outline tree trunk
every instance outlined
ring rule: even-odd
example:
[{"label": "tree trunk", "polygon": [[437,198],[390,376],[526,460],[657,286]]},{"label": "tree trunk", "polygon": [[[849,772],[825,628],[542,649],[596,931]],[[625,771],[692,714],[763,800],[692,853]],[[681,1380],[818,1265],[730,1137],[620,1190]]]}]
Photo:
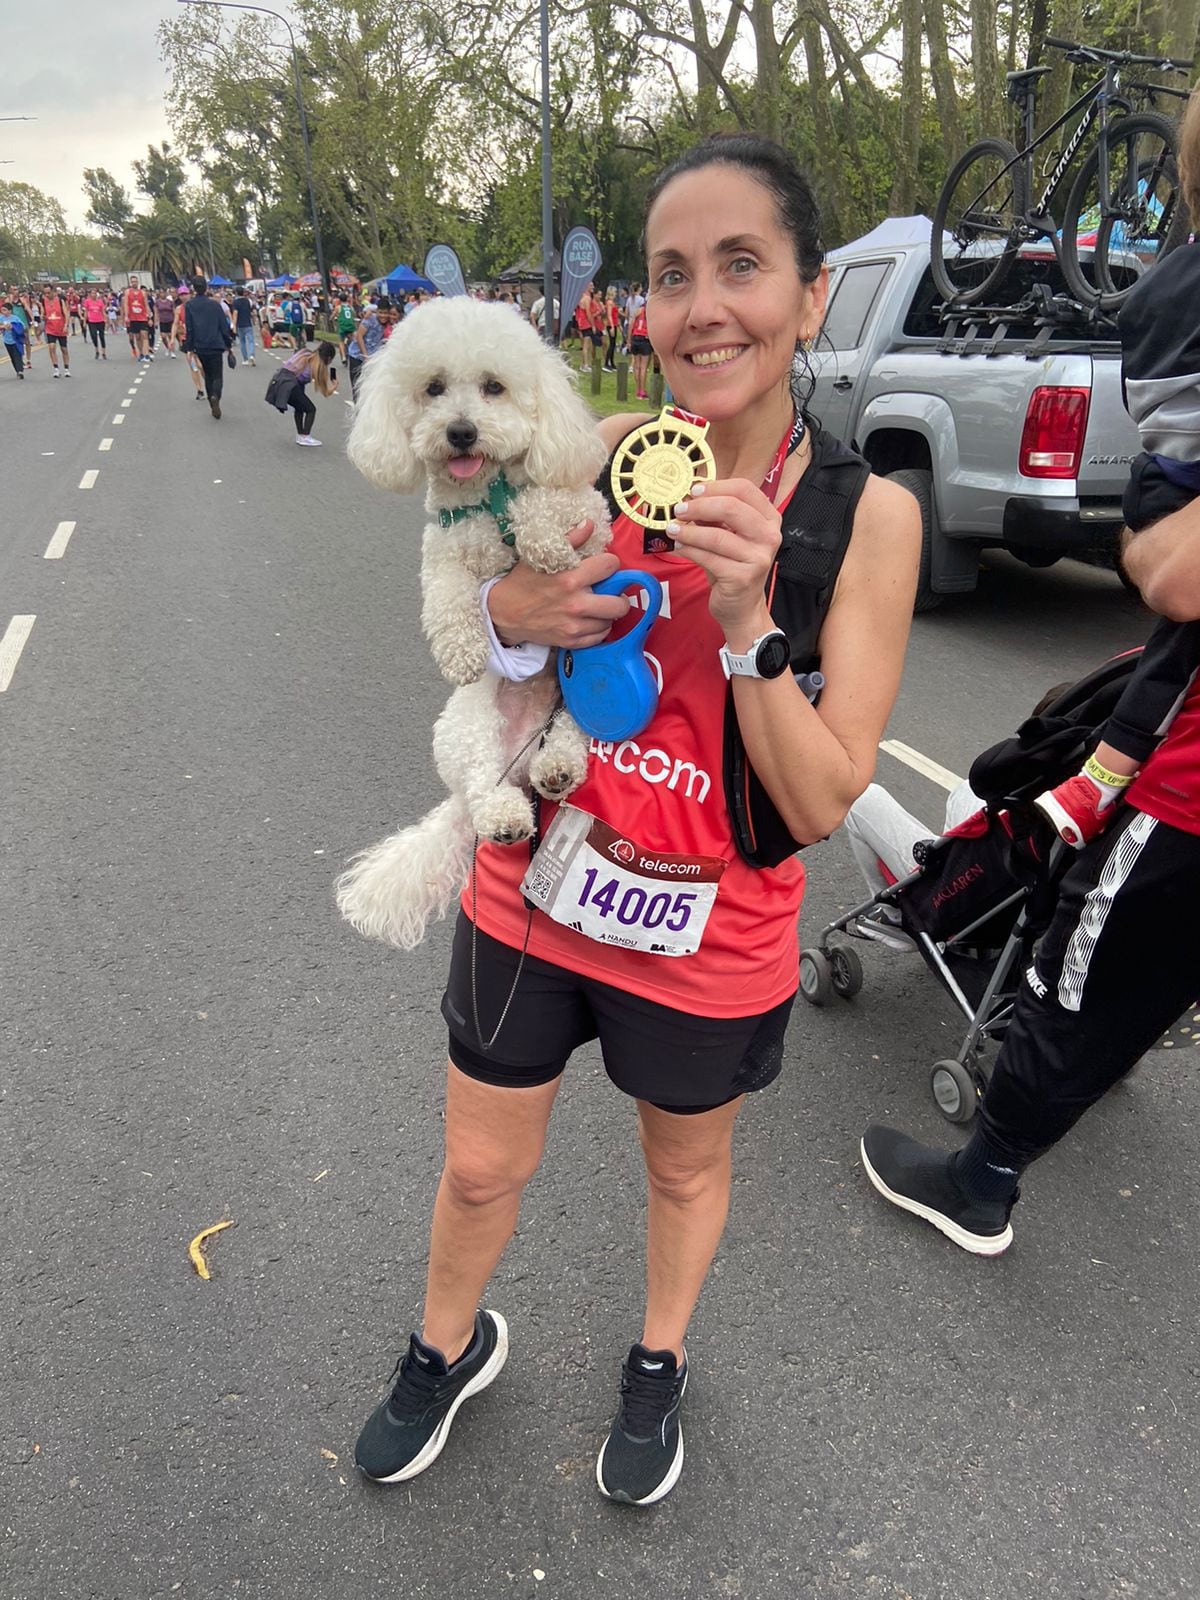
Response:
[{"label": "tree trunk", "polygon": [[915,211],[923,100],[922,46],[923,36],[921,0],[902,0],[902,61],[899,114],[899,138],[894,181],[888,209],[895,215],[910,215]]},{"label": "tree trunk", "polygon": [[822,36],[816,18],[809,12],[803,19],[802,37],[807,69],[807,82],[816,148],[812,165],[822,204],[822,231],[827,244],[832,240],[845,241],[846,227],[842,153],[832,118]]},{"label": "tree trunk", "polygon": [[947,168],[964,152],[966,141],[948,46],[944,0],[929,0],[924,9],[930,61],[930,71]]},{"label": "tree trunk", "polygon": [[1000,70],[996,36],[998,18],[993,0],[971,0],[970,8],[972,56],[977,114],[976,132],[979,137],[1003,133],[1006,127],[1000,94]]},{"label": "tree trunk", "polygon": [[[1039,130],[1050,126],[1070,105],[1073,70],[1061,51],[1048,50],[1045,63],[1053,67],[1052,73],[1041,80],[1040,114],[1038,120]],[[1052,0],[1048,35],[1074,42],[1083,42],[1085,32],[1082,0]],[[1068,127],[1061,130],[1060,144],[1066,142],[1072,130]]]},{"label": "tree trunk", "polygon": [[756,47],[756,80],[753,98],[755,127],[762,135],[778,142],[782,139],[782,109],[780,51],[775,29],[774,7],[771,0],[753,0],[751,17]]}]

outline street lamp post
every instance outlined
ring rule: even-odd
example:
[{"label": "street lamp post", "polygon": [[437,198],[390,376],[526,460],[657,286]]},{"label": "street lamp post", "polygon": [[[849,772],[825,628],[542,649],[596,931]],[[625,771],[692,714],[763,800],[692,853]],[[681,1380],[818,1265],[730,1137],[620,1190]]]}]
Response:
[{"label": "street lamp post", "polygon": [[541,100],[542,139],[541,158],[543,283],[545,336],[551,344],[559,343],[559,331],[554,313],[554,274],[553,263],[554,247],[552,198],[549,15],[549,0],[540,0]]},{"label": "street lamp post", "polygon": [[298,53],[293,29],[287,18],[275,10],[243,0],[177,0],[180,4],[209,6],[224,9],[236,9],[259,12],[270,16],[283,23],[289,35],[294,73],[295,86],[314,239],[314,245],[318,272],[322,280],[327,303],[331,300],[331,285],[324,258],[323,246],[316,203],[307,120],[303,97]]}]

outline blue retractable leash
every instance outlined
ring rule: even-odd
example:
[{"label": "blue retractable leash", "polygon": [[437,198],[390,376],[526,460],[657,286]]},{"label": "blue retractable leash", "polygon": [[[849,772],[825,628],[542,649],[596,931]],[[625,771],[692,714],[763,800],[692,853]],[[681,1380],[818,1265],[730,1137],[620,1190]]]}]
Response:
[{"label": "blue retractable leash", "polygon": [[628,633],[617,639],[582,649],[559,651],[558,674],[564,705],[579,727],[592,739],[616,743],[640,733],[653,718],[658,702],[657,678],[645,658],[643,643],[662,606],[662,586],[654,576],[635,569],[624,569],[593,587],[596,595],[619,595],[632,586],[644,590],[647,600],[643,615]]}]

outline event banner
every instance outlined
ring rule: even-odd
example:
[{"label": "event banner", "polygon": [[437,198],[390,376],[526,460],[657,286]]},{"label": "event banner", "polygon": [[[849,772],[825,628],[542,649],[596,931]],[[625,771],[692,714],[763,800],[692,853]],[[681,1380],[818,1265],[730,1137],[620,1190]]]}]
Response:
[{"label": "event banner", "polygon": [[453,248],[444,244],[435,244],[427,251],[422,275],[434,283],[443,296],[449,297],[466,295],[467,291],[463,271],[459,257]]},{"label": "event banner", "polygon": [[592,231],[584,226],[576,226],[570,230],[563,243],[561,254],[561,277],[559,338],[568,327],[586,286],[596,275],[602,259],[598,243]]}]

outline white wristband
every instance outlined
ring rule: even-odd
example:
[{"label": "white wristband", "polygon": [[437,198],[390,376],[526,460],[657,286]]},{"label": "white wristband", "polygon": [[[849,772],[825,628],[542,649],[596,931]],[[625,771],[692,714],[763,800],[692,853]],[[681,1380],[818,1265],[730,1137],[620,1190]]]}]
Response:
[{"label": "white wristband", "polygon": [[488,598],[493,587],[501,579],[497,576],[485,581],[479,591],[481,615],[489,639],[490,653],[486,671],[513,682],[522,682],[534,676],[544,668],[549,658],[550,646],[526,642],[515,646],[505,646],[497,636],[488,606]]}]

